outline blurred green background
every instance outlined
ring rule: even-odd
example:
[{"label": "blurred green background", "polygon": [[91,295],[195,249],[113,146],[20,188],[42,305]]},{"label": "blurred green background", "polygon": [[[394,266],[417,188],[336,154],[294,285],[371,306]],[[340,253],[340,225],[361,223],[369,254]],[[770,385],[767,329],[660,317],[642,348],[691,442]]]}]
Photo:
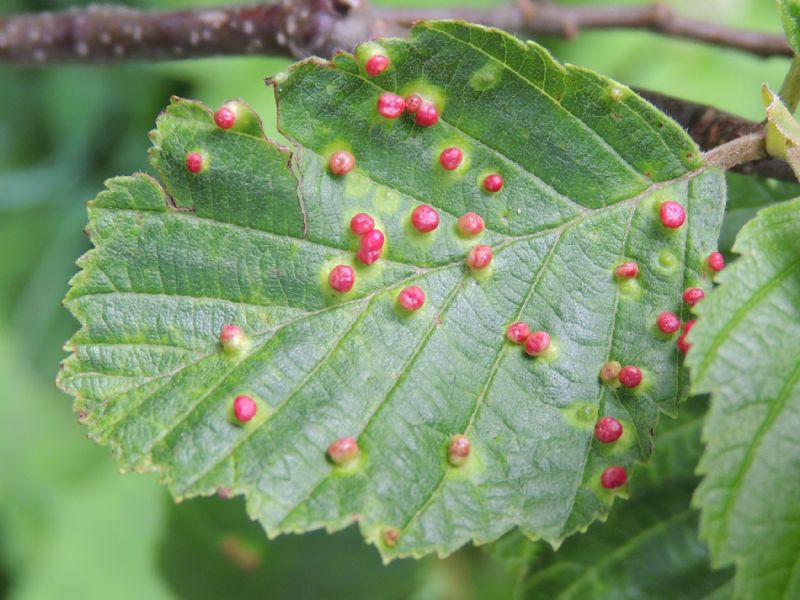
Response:
[{"label": "blurred green background", "polygon": [[[153,475],[120,475],[108,453],[87,440],[70,407],[70,399],[54,387],[62,344],[78,326],[61,305],[77,257],[87,249],[84,202],[101,190],[105,178],[147,169],[147,133],[172,94],[200,99],[213,107],[232,97],[242,97],[261,113],[269,135],[276,135],[274,100],[262,79],[286,68],[288,61],[262,58],[229,58],[208,60],[104,67],[62,67],[35,70],[0,68],[0,438],[0,597],[23,599],[217,598],[232,595],[244,598],[509,598],[525,563],[533,563],[541,550],[512,536],[490,553],[469,548],[446,560],[401,561],[385,568],[353,529],[331,535],[319,533],[267,541],[260,529],[246,520],[240,502],[206,498],[174,506]],[[784,59],[764,59],[639,32],[585,32],[576,41],[540,40],[560,60],[594,68],[623,82],[707,103],[760,121],[759,85],[765,81],[777,90],[789,62]],[[766,0],[674,0],[666,3],[684,14],[755,29],[781,30],[774,3]],[[721,244],[728,247],[737,228],[764,202],[798,193],[794,187],[733,178],[731,213]],[[0,14],[65,8],[86,2],[62,0],[2,0]],[[128,0],[130,6],[161,8],[220,4],[203,0]],[[490,0],[473,0],[468,4],[490,6]]]}]

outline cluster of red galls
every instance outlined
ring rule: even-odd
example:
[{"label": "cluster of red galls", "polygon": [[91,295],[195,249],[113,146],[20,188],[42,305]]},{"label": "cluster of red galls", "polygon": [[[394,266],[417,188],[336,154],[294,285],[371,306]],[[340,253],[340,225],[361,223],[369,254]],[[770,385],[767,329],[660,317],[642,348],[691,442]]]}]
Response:
[{"label": "cluster of red galls", "polygon": [[[600,379],[607,384],[618,383],[627,388],[632,389],[640,385],[643,377],[641,369],[634,365],[622,366],[618,361],[608,361],[600,370]],[[686,218],[685,211],[679,203],[672,201],[666,201],[661,204],[659,211],[662,225],[669,229],[678,229],[684,225]],[[606,416],[601,418],[595,426],[595,436],[601,443],[610,443],[616,441],[622,435],[622,426],[615,418]],[[621,466],[609,466],[601,474],[600,483],[604,488],[611,489],[624,485],[627,480],[627,470]],[[672,334],[681,329],[681,320],[677,315],[669,311],[663,311],[656,318],[656,324],[661,333]],[[638,264],[632,261],[623,263],[615,268],[614,275],[619,279],[630,279],[636,277],[639,272]],[[706,296],[701,288],[689,287],[682,294],[683,301],[690,307],[695,305]],[[706,264],[711,271],[718,272],[724,268],[724,259],[721,253],[714,251],[707,257]],[[677,344],[681,352],[687,352],[690,346],[686,341],[686,337],[694,324],[695,320],[688,320],[683,326],[683,333],[678,337]]]},{"label": "cluster of red galls", "polygon": [[[380,95],[377,101],[377,111],[383,118],[396,119],[407,113],[414,115],[416,125],[424,127],[434,126],[439,121],[439,112],[435,105],[418,94],[411,94],[405,98],[388,92]],[[368,266],[380,258],[385,240],[383,233],[375,227],[374,219],[366,213],[359,213],[352,218],[350,224],[351,231],[362,238],[355,258]],[[414,229],[421,234],[427,234],[439,228],[440,220],[438,212],[431,205],[421,204],[411,212],[410,221]],[[341,264],[334,267],[329,274],[328,283],[333,290],[339,293],[348,293],[355,285],[355,271],[350,265]],[[355,168],[356,160],[351,152],[339,149],[329,156],[328,167],[331,174],[338,177],[345,176]],[[425,304],[425,292],[418,286],[408,286],[399,293],[397,300],[400,307],[411,312],[418,310]],[[467,265],[474,270],[486,269],[493,260],[493,252],[490,246],[476,245],[469,252],[466,259]],[[467,212],[458,219],[457,226],[460,233],[468,237],[480,234],[485,228],[484,220],[475,212]],[[440,152],[439,161],[444,170],[456,170],[463,160],[463,152],[458,147],[449,147]],[[366,73],[373,77],[382,73],[390,64],[388,57],[376,53],[365,62]],[[498,173],[491,173],[484,178],[483,186],[486,191],[497,192],[503,188],[503,179]]]},{"label": "cluster of red galls", "polygon": [[[220,329],[219,340],[224,352],[230,355],[240,354],[248,345],[249,341],[243,330],[238,325],[226,324]],[[358,444],[353,437],[348,436],[335,441],[328,447],[328,456],[335,463],[341,465],[351,462],[358,456],[359,452]],[[234,419],[242,425],[254,419],[258,411],[258,404],[252,397],[245,395],[237,395],[233,401],[232,408]],[[466,436],[458,434],[451,437],[448,452],[448,460],[452,466],[462,466],[470,455],[471,445]]]},{"label": "cluster of red galls", "polygon": [[[397,119],[406,112],[414,115],[416,124],[427,128],[438,123],[439,113],[435,105],[414,93],[405,98],[385,92],[379,96],[377,103],[378,114],[388,119]],[[369,266],[381,257],[385,238],[370,215],[360,212],[350,220],[351,231],[362,238],[355,258]],[[506,334],[510,342],[523,345],[526,353],[532,356],[541,356],[551,348],[551,337],[546,331],[531,331],[529,325],[523,322],[515,322],[508,326]],[[629,389],[637,388],[643,379],[641,369],[633,365],[622,366],[618,361],[610,361],[602,367],[600,377],[606,383],[618,382]],[[343,465],[353,462],[359,455],[358,443],[351,435],[332,442],[327,453],[333,463]],[[433,207],[422,203],[411,212],[411,223],[419,233],[433,232],[439,225],[439,215]],[[613,443],[621,437],[624,429],[618,419],[605,415],[595,424],[595,437],[603,444]],[[331,270],[328,280],[331,289],[341,293],[349,292],[355,284],[355,272],[349,265],[339,264]],[[659,211],[662,225],[670,230],[682,227],[686,219],[684,208],[678,202],[666,201],[661,204]],[[258,404],[248,395],[238,395],[233,402],[233,413],[236,420],[243,424],[253,419],[258,411]],[[448,449],[448,460],[454,466],[462,466],[470,454],[470,442],[464,435],[454,435]],[[406,311],[416,311],[425,304],[425,293],[419,286],[408,286],[399,293],[397,302]],[[337,151],[331,155],[328,166],[332,175],[343,176],[355,168],[355,158],[348,151]],[[627,470],[621,466],[609,466],[601,473],[600,484],[610,490],[627,483]],[[468,254],[467,263],[471,269],[484,269],[494,258],[490,246],[476,245]],[[244,333],[236,325],[225,325],[219,336],[224,349],[235,351],[243,345]],[[457,226],[462,234],[469,236],[480,234],[485,226],[482,218],[473,211],[460,216]],[[440,153],[439,162],[445,170],[456,170],[460,165],[464,155],[458,147],[448,147]],[[680,317],[665,310],[656,317],[656,326],[665,334],[676,333],[681,327]],[[365,63],[365,70],[371,76],[377,76],[389,67],[389,58],[376,53]],[[223,106],[214,115],[215,124],[222,129],[229,129],[235,125],[236,115],[231,107]],[[205,169],[205,159],[201,153],[191,152],[185,158],[186,169],[195,174]],[[635,278],[640,271],[636,262],[626,262],[615,268],[614,275],[621,279]],[[692,307],[704,298],[704,290],[693,287],[684,290],[683,301]],[[492,173],[484,178],[483,187],[490,192],[497,192],[504,186],[500,174]],[[707,259],[707,267],[716,273],[724,268],[724,259],[720,252],[712,252]],[[690,347],[685,338],[696,321],[690,320],[685,323],[676,344],[683,353]]]},{"label": "cluster of red galls", "polygon": [[[374,219],[366,213],[358,213],[350,220],[350,228],[353,233],[361,238],[356,258],[365,265],[369,265],[380,259],[385,241],[383,233],[375,227]],[[425,204],[416,207],[411,213],[410,220],[412,225],[418,233],[427,234],[438,228],[440,220],[438,213],[433,207]],[[355,282],[355,271],[350,265],[339,264],[329,272],[328,282],[332,290],[341,293],[346,293],[353,289]],[[407,311],[414,312],[425,304],[425,292],[418,286],[409,286],[400,291],[397,301],[400,306]],[[491,262],[494,256],[490,246],[476,245],[468,253],[466,261],[469,267],[476,270],[485,269]],[[480,233],[484,228],[483,218],[470,211],[458,219],[458,227],[462,234],[470,236]]]},{"label": "cluster of red galls", "polygon": [[[213,118],[216,125],[222,129],[230,129],[235,125],[237,117],[234,107],[230,105],[223,105],[214,113]],[[206,168],[206,159],[202,153],[198,152],[189,152],[185,158],[185,165],[187,170],[194,174],[199,174]]]},{"label": "cluster of red galls", "polygon": [[[659,211],[662,224],[665,228],[676,229],[682,227],[686,219],[684,208],[679,203],[672,201],[666,201],[661,204]],[[656,318],[656,325],[662,333],[670,335],[680,330],[682,324],[680,318],[675,314],[669,311],[663,311]],[[640,271],[636,262],[626,262],[616,267],[614,274],[619,279],[630,279],[636,277]],[[688,287],[682,294],[683,301],[690,307],[694,306],[704,298],[705,294],[703,289],[696,287]],[[724,258],[720,252],[714,251],[707,256],[706,265],[712,272],[720,272],[724,267]],[[695,320],[688,320],[683,325],[683,331],[676,341],[680,352],[687,353],[691,345],[687,343],[686,337],[694,324]]]},{"label": "cluster of red galls", "polygon": [[[406,112],[413,115],[416,124],[423,127],[429,127],[435,125],[439,119],[438,109],[433,103],[425,100],[419,94],[412,94],[404,98],[395,94],[387,92],[378,96],[377,107],[378,114],[387,119],[398,119]],[[461,165],[463,158],[463,153],[460,148],[452,146],[444,149],[439,156],[440,165],[446,170],[454,171]],[[485,190],[492,193],[499,192],[504,184],[502,176],[497,173],[490,173],[484,177],[482,184]]]},{"label": "cluster of red galls", "polygon": [[[415,124],[422,127],[430,127],[438,123],[440,116],[436,104],[417,93],[412,93],[405,97],[389,92],[381,93],[377,100],[377,113],[385,118],[392,120],[397,119],[407,113],[413,116]],[[355,159],[351,153],[342,150],[334,153],[329,160],[329,168],[332,174],[340,176],[350,172],[355,166]],[[457,147],[449,147],[440,152],[439,161],[444,169],[452,171],[457,169],[461,165],[463,158],[463,151]],[[365,62],[365,72],[372,77],[376,77],[385,71],[390,65],[389,58],[381,54],[374,54]],[[502,176],[497,173],[489,173],[484,178],[482,184],[485,190],[492,193],[499,192],[504,184]]]}]

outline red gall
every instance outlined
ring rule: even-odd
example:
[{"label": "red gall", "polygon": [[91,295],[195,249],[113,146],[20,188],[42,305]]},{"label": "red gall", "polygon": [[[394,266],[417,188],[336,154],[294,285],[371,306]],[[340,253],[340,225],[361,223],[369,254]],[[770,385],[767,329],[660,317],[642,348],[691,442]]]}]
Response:
[{"label": "red gall", "polygon": [[400,96],[390,93],[384,93],[379,96],[377,103],[377,109],[379,114],[385,118],[390,119],[397,119],[405,112],[405,100]]},{"label": "red gall", "polygon": [[618,379],[622,366],[618,361],[609,361],[604,364],[600,371],[600,379],[605,383],[612,383]]},{"label": "red gall", "polygon": [[330,157],[328,165],[331,173],[335,176],[342,176],[352,171],[355,166],[355,157],[349,152],[343,150],[334,152]]},{"label": "red gall", "polygon": [[381,54],[375,54],[368,59],[365,64],[365,70],[368,75],[372,77],[378,76],[388,68],[390,64],[389,58]]},{"label": "red gall", "polygon": [[660,207],[660,218],[663,226],[672,229],[680,228],[684,223],[686,218],[685,211],[682,205],[674,201],[664,201]]},{"label": "red gall", "polygon": [[378,260],[381,256],[385,240],[383,233],[378,229],[373,229],[362,237],[356,257],[364,264],[369,265]]},{"label": "red gall", "polygon": [[411,223],[416,230],[422,233],[427,233],[436,229],[439,224],[439,216],[437,211],[433,207],[423,204],[418,206],[412,211],[411,218]]},{"label": "red gall", "polygon": [[358,213],[351,219],[350,224],[351,231],[358,236],[362,236],[373,230],[375,225],[373,218],[369,215],[365,213]]},{"label": "red gall", "polygon": [[468,459],[471,449],[471,444],[465,435],[454,435],[451,439],[450,445],[448,449],[448,460],[451,465],[457,467],[462,466]]},{"label": "red gall", "polygon": [[353,462],[358,457],[360,450],[356,441],[351,435],[335,440],[328,448],[327,453],[331,461],[337,465],[345,465]]},{"label": "red gall", "polygon": [[230,324],[224,324],[220,331],[219,339],[224,351],[228,353],[235,353],[242,349],[246,344],[247,338],[242,329],[238,326]]},{"label": "red gall", "polygon": [[703,289],[694,287],[692,288],[687,288],[683,293],[682,297],[685,303],[689,306],[694,306],[703,299],[705,295]]},{"label": "red gall", "polygon": [[228,106],[221,106],[214,114],[214,120],[217,126],[223,129],[229,129],[234,126],[236,119],[236,115],[233,109]]},{"label": "red gall", "polygon": [[708,266],[712,271],[717,272],[721,271],[724,267],[725,263],[723,255],[719,252],[716,251],[709,254],[707,261]]},{"label": "red gall", "polygon": [[638,367],[631,365],[627,365],[622,367],[619,373],[618,378],[619,382],[624,386],[628,388],[635,388],[642,382],[642,372]]},{"label": "red gall", "polygon": [[625,262],[620,265],[615,269],[614,273],[616,277],[621,278],[633,278],[637,276],[639,271],[638,264],[635,262]]},{"label": "red gall", "polygon": [[500,191],[503,187],[504,183],[503,179],[498,173],[493,173],[486,176],[483,181],[483,186],[485,190],[491,193],[495,193]]},{"label": "red gall", "polygon": [[198,174],[203,171],[205,166],[205,162],[203,157],[200,153],[196,152],[188,153],[185,159],[185,164],[188,171],[194,174]]},{"label": "red gall", "polygon": [[468,254],[466,262],[471,269],[478,270],[486,268],[491,262],[493,258],[493,252],[491,247],[484,245],[477,245],[472,248]]},{"label": "red gall", "polygon": [[523,344],[530,334],[531,332],[528,324],[523,322],[515,322],[508,326],[506,333],[507,339],[513,343],[519,344]]},{"label": "red gall", "polygon": [[439,119],[439,112],[433,103],[428,102],[424,102],[415,113],[415,123],[420,126],[425,127],[429,127],[435,125]]},{"label": "red gall", "polygon": [[625,468],[620,466],[612,466],[606,468],[601,475],[601,486],[607,489],[614,489],[623,486],[627,481],[627,472]]},{"label": "red gall", "polygon": [[353,288],[355,281],[355,275],[353,269],[348,265],[341,264],[334,267],[329,274],[328,281],[331,288],[335,291],[341,293],[349,292]]},{"label": "red gall", "polygon": [[233,404],[234,417],[241,423],[245,423],[251,420],[257,413],[257,404],[252,398],[246,395],[240,395],[235,398]]},{"label": "red gall", "polygon": [[439,158],[442,167],[447,170],[455,170],[461,163],[463,156],[462,151],[456,147],[449,147],[442,151]]},{"label": "red gall", "polygon": [[472,236],[479,234],[484,230],[485,226],[484,220],[477,214],[473,212],[467,212],[458,219],[457,225],[460,232],[465,235]]},{"label": "red gall", "polygon": [[423,306],[425,302],[425,293],[419,286],[409,286],[400,291],[398,298],[398,304],[404,309],[408,311],[413,312],[417,310]]},{"label": "red gall", "polygon": [[417,94],[410,94],[405,99],[406,110],[410,113],[414,114],[419,110],[423,103],[422,97]]},{"label": "red gall", "polygon": [[682,334],[678,337],[677,344],[679,350],[683,353],[687,353],[692,346],[686,340],[687,335],[695,324],[696,320],[688,320],[684,325]]},{"label": "red gall", "polygon": [[550,348],[551,342],[550,335],[546,332],[540,331],[533,332],[526,338],[524,348],[526,353],[532,356],[538,356],[545,353]]},{"label": "red gall", "polygon": [[598,420],[595,426],[595,435],[599,442],[606,444],[615,442],[620,438],[623,432],[623,425],[616,419],[609,416],[604,416]]},{"label": "red gall", "polygon": [[679,317],[673,313],[668,311],[663,311],[656,317],[656,323],[660,331],[666,334],[672,334],[680,329],[681,321]]}]

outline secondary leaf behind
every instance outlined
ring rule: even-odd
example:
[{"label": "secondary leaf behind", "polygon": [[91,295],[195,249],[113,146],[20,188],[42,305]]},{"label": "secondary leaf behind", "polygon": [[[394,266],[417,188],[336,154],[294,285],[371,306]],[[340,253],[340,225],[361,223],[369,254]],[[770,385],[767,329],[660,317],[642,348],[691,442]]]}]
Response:
[{"label": "secondary leaf behind", "polygon": [[702,510],[701,533],[707,540],[717,565],[737,564],[736,598],[792,598],[800,595],[800,506],[796,500],[800,491],[800,464],[796,461],[800,447],[796,433],[800,422],[800,251],[797,241],[800,230],[800,199],[767,208],[741,230],[733,250],[743,256],[720,274],[720,287],[700,305],[698,326],[690,333],[689,340],[694,346],[688,355],[697,393],[712,392],[712,403],[704,433],[707,449],[698,468],[706,476],[696,493],[695,502]]}]

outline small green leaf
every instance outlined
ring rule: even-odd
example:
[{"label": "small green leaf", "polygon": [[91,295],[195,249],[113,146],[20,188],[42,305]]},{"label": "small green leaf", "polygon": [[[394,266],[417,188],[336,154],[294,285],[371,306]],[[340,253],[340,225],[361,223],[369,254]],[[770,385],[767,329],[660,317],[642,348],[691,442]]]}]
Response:
[{"label": "small green leaf", "polygon": [[[89,230],[96,248],[82,258],[66,303],[84,326],[70,342],[60,386],[74,394],[93,438],[111,447],[127,469],[159,469],[176,498],[212,493],[221,487],[246,496],[248,511],[269,533],[343,527],[355,521],[386,557],[451,552],[469,540],[492,541],[513,527],[555,543],[607,513],[616,494],[599,486],[599,476],[607,465],[631,466],[651,453],[651,431],[660,410],[673,414],[688,390],[675,341],[656,331],[655,316],[663,310],[682,311],[681,290],[710,283],[702,261],[715,247],[725,201],[723,174],[702,164],[698,150],[682,129],[625,87],[584,69],[557,64],[545,50],[494,30],[451,21],[417,24],[409,39],[370,42],[391,58],[391,66],[377,78],[365,77],[362,62],[350,55],[301,62],[275,82],[281,130],[296,146],[290,154],[251,129],[217,129],[206,107],[178,100],[159,118],[151,158],[165,187],[145,175],[115,179],[91,205]],[[433,128],[418,127],[409,115],[390,121],[376,114],[376,99],[386,90],[405,95],[415,91],[438,103],[441,119]],[[368,268],[353,260],[358,241],[347,228],[351,216],[366,210],[388,238],[384,257]],[[554,349],[534,360],[505,339],[505,326],[520,319],[551,333]],[[597,372],[609,359],[642,366],[645,381],[635,391],[601,385]],[[324,456],[329,443],[344,436],[357,437],[362,456],[347,468],[333,466]],[[629,433],[610,449],[592,441],[597,414],[614,414]],[[423,236],[409,227],[409,214],[423,201],[439,209],[439,229]],[[327,286],[327,273],[338,262],[355,265],[356,286],[338,297]],[[226,322],[242,326],[251,340],[242,352],[222,353],[216,338]],[[243,427],[230,422],[231,401],[238,394],[252,395],[259,407],[258,417]],[[397,292],[412,283],[426,289],[426,305],[411,316],[396,308]],[[465,267],[465,256],[477,240],[494,248],[492,266],[478,276]],[[685,205],[687,226],[667,231],[658,218],[659,202],[669,199]],[[449,438],[459,432],[470,438],[472,451],[465,466],[453,469],[446,460]],[[470,210],[484,216],[486,232],[468,240],[455,231],[456,218]],[[357,168],[343,177],[331,177],[325,165],[336,149],[354,153]],[[438,154],[452,144],[462,148],[465,160],[454,172],[439,167]],[[626,259],[639,262],[640,276],[622,283],[613,277],[614,267]],[[489,195],[480,185],[487,172],[499,172],[506,182],[501,192]],[[206,170],[194,176],[183,166],[186,155],[201,152]],[[383,543],[385,527],[401,534],[393,548]]]},{"label": "small green leaf", "polygon": [[767,138],[766,143],[768,152],[773,156],[788,160],[793,169],[797,168],[788,157],[788,151],[800,145],[800,126],[794,118],[792,114],[777,95],[765,84],[761,90],[763,103],[765,107],[768,124]]},{"label": "small green leaf", "polygon": [[593,525],[586,534],[568,540],[557,552],[547,551],[540,561],[531,564],[521,597],[559,600],[592,598],[637,599],[706,598],[720,589],[731,576],[731,572],[711,572],[707,547],[697,540],[697,515],[688,508],[696,482],[694,470],[701,452],[702,400],[696,399],[678,421],[662,420],[658,427],[655,450],[648,466],[637,468],[631,490],[631,501],[610,515],[606,523]]},{"label": "small green leaf", "polygon": [[693,345],[688,357],[696,393],[712,392],[712,403],[704,433],[707,449],[698,468],[705,477],[696,494],[695,502],[702,510],[701,533],[708,542],[717,565],[737,564],[735,588],[737,598],[792,598],[800,596],[800,503],[796,500],[800,494],[800,440],[797,435],[800,411],[800,292],[800,199],[764,209],[740,231],[733,250],[742,256],[719,275],[720,287],[699,305],[700,319],[688,338]]},{"label": "small green leaf", "polygon": [[783,27],[786,34],[788,43],[796,54],[800,53],[800,1],[796,0],[777,0],[781,16]]},{"label": "small green leaf", "polygon": [[756,215],[759,210],[773,204],[797,197],[800,193],[800,184],[793,182],[787,182],[736,173],[728,170],[726,177],[728,199],[719,241],[719,250],[723,252],[729,252],[740,229]]}]

